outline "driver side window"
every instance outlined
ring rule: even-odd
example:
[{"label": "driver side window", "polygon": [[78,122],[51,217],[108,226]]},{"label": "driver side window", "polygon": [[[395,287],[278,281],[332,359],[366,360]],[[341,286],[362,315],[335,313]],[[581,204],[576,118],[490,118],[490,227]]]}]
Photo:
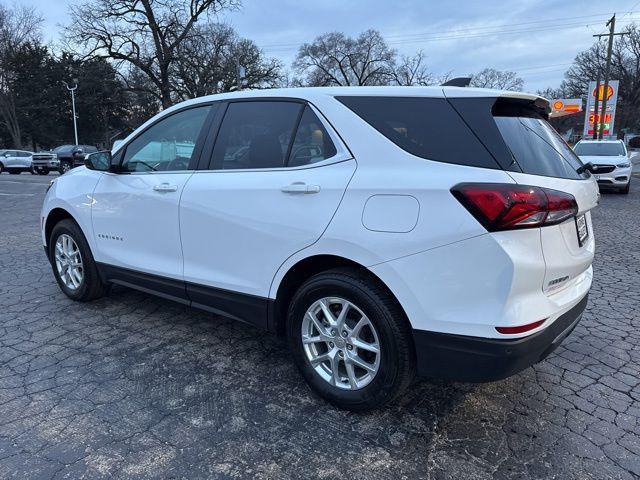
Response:
[{"label": "driver side window", "polygon": [[212,106],[208,105],[185,110],[168,116],[149,128],[127,145],[122,165],[122,171],[130,172],[175,171],[188,170],[191,158],[194,152],[198,137]]}]

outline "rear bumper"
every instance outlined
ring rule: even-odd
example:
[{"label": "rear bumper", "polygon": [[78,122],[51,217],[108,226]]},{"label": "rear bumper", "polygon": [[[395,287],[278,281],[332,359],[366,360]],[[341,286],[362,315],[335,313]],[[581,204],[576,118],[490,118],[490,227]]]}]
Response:
[{"label": "rear bumper", "polygon": [[419,330],[413,330],[416,353],[418,375],[424,377],[435,377],[468,382],[487,382],[503,379],[521,371],[530,366],[541,361],[553,351],[571,332],[580,320],[587,303],[588,294],[574,306],[555,320],[552,324],[539,332],[523,338],[511,339],[494,339],[442,333]]}]

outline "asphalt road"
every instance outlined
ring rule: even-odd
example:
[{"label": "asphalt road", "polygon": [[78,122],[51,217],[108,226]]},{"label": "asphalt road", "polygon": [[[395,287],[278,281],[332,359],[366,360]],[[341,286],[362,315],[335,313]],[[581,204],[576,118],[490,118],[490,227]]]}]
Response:
[{"label": "asphalt road", "polygon": [[357,415],[335,409],[314,396],[302,382],[282,341],[255,329],[130,290],[116,288],[109,297],[85,305],[69,301],[57,288],[40,244],[38,217],[48,177],[0,175],[0,478],[327,478],[373,479],[378,478],[549,478],[574,479],[639,478],[640,466],[640,178],[634,178],[630,195],[604,194],[600,206],[593,212],[597,245],[594,283],[585,317],[565,343],[545,361],[507,380],[483,385],[458,384],[436,381],[417,384],[400,402],[381,411]]}]

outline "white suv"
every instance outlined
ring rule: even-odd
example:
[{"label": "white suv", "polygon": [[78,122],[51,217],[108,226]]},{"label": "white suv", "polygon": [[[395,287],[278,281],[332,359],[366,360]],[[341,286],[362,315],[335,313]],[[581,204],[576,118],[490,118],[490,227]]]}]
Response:
[{"label": "white suv", "polygon": [[575,145],[574,150],[584,164],[586,164],[601,188],[615,188],[619,193],[628,194],[630,189],[630,183],[632,172],[632,165],[625,145],[622,140],[581,140]]},{"label": "white suv", "polygon": [[417,374],[476,382],[503,379],[543,359],[569,334],[581,317],[591,284],[594,243],[590,212],[598,203],[598,186],[575,155],[547,123],[548,102],[534,95],[461,88],[361,87],[250,91],[199,98],[169,108],[145,123],[113,151],[88,155],[86,168],[78,168],[53,181],[42,210],[42,240],[59,286],[72,299],[84,301],[100,297],[111,283],[124,285],[249,323],[288,337],[293,357],[303,376],[316,392],[341,407],[358,410],[379,406],[398,396]]}]

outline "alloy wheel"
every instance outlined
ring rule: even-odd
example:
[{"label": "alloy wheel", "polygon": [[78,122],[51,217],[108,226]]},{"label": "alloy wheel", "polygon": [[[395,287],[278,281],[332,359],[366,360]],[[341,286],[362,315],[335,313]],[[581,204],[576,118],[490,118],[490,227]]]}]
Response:
[{"label": "alloy wheel", "polygon": [[84,277],[84,271],[82,257],[79,249],[76,243],[70,235],[65,234],[61,234],[56,241],[55,250],[55,262],[58,274],[64,285],[71,290],[75,290],[79,288],[83,281]]},{"label": "alloy wheel", "polygon": [[379,338],[375,327],[364,312],[350,301],[337,297],[326,297],[316,301],[308,308],[303,319],[301,329],[301,339],[306,356],[315,372],[332,386],[347,390],[358,390],[369,384],[374,378],[379,369],[381,352]]}]

